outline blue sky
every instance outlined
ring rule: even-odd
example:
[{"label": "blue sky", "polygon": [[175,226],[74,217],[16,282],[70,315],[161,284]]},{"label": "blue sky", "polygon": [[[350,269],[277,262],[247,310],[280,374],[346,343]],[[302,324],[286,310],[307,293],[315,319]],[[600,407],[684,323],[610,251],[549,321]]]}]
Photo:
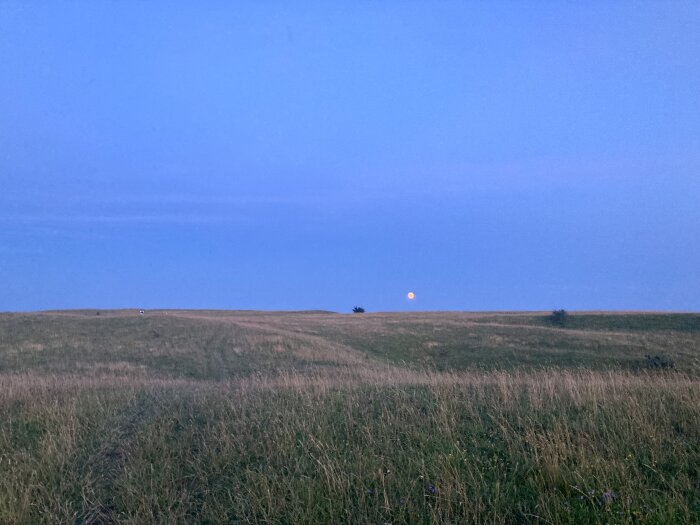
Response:
[{"label": "blue sky", "polygon": [[[0,311],[90,307],[160,307],[348,310],[358,304],[369,310],[496,309],[649,309],[700,310],[700,27],[698,2],[33,2],[0,0]],[[417,293],[414,303],[404,299],[410,289]]]}]

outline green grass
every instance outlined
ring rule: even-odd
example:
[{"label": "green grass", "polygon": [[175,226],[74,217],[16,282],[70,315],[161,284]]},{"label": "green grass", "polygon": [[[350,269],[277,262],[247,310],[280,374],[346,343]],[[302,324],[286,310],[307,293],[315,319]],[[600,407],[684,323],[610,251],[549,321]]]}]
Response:
[{"label": "green grass", "polygon": [[[339,315],[321,312],[287,313],[168,311],[146,313],[86,311],[0,315],[0,523],[504,523],[700,523],[700,336],[693,316],[650,314],[574,314],[565,330],[549,326],[545,314],[451,313]],[[646,354],[663,355],[675,361],[674,370],[645,370]]]},{"label": "green grass", "polygon": [[[576,314],[571,316],[566,326],[571,329],[620,331],[655,332],[685,332],[696,333],[700,332],[700,314],[635,314],[613,315]],[[545,318],[544,323],[548,323]]]}]

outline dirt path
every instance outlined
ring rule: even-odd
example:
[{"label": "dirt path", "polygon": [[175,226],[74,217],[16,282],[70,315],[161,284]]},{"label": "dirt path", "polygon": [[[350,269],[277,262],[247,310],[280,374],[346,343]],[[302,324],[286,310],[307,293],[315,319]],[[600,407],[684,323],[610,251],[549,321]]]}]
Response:
[{"label": "dirt path", "polygon": [[341,364],[366,364],[374,358],[352,347],[319,335],[310,334],[302,331],[294,330],[285,325],[279,325],[272,322],[253,320],[243,317],[210,316],[198,314],[176,312],[168,315],[173,317],[231,325],[239,328],[243,331],[247,330],[267,335],[278,336],[295,340],[314,348],[322,348],[330,352],[329,356],[336,358]]},{"label": "dirt path", "polygon": [[121,415],[111,429],[107,429],[108,433],[99,449],[88,458],[85,468],[86,474],[86,488],[90,490],[83,494],[83,514],[81,522],[87,524],[112,524],[121,521],[115,514],[117,510],[114,503],[115,485],[127,465],[129,452],[139,431],[151,420],[155,417],[157,411],[153,398],[146,393],[141,393],[134,401]]}]

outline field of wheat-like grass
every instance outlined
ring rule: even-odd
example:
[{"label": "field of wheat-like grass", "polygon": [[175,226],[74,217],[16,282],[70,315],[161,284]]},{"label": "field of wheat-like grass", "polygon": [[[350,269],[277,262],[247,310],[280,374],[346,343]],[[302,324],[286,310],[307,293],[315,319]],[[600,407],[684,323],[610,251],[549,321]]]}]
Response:
[{"label": "field of wheat-like grass", "polygon": [[264,523],[268,524],[325,523],[505,523],[700,523],[700,315],[575,313],[565,327],[551,325],[545,313],[426,313],[342,315],[320,312],[153,311],[141,316],[132,311],[75,311],[0,315],[0,523]]}]

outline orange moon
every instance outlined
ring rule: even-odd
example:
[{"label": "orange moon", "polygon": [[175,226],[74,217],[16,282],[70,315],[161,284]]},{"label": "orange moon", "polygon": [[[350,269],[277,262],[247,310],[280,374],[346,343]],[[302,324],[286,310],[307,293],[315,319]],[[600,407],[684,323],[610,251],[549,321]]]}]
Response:
[{"label": "orange moon", "polygon": [[407,297],[409,300],[413,300],[415,298],[415,294],[413,292],[409,292],[407,295]]}]

